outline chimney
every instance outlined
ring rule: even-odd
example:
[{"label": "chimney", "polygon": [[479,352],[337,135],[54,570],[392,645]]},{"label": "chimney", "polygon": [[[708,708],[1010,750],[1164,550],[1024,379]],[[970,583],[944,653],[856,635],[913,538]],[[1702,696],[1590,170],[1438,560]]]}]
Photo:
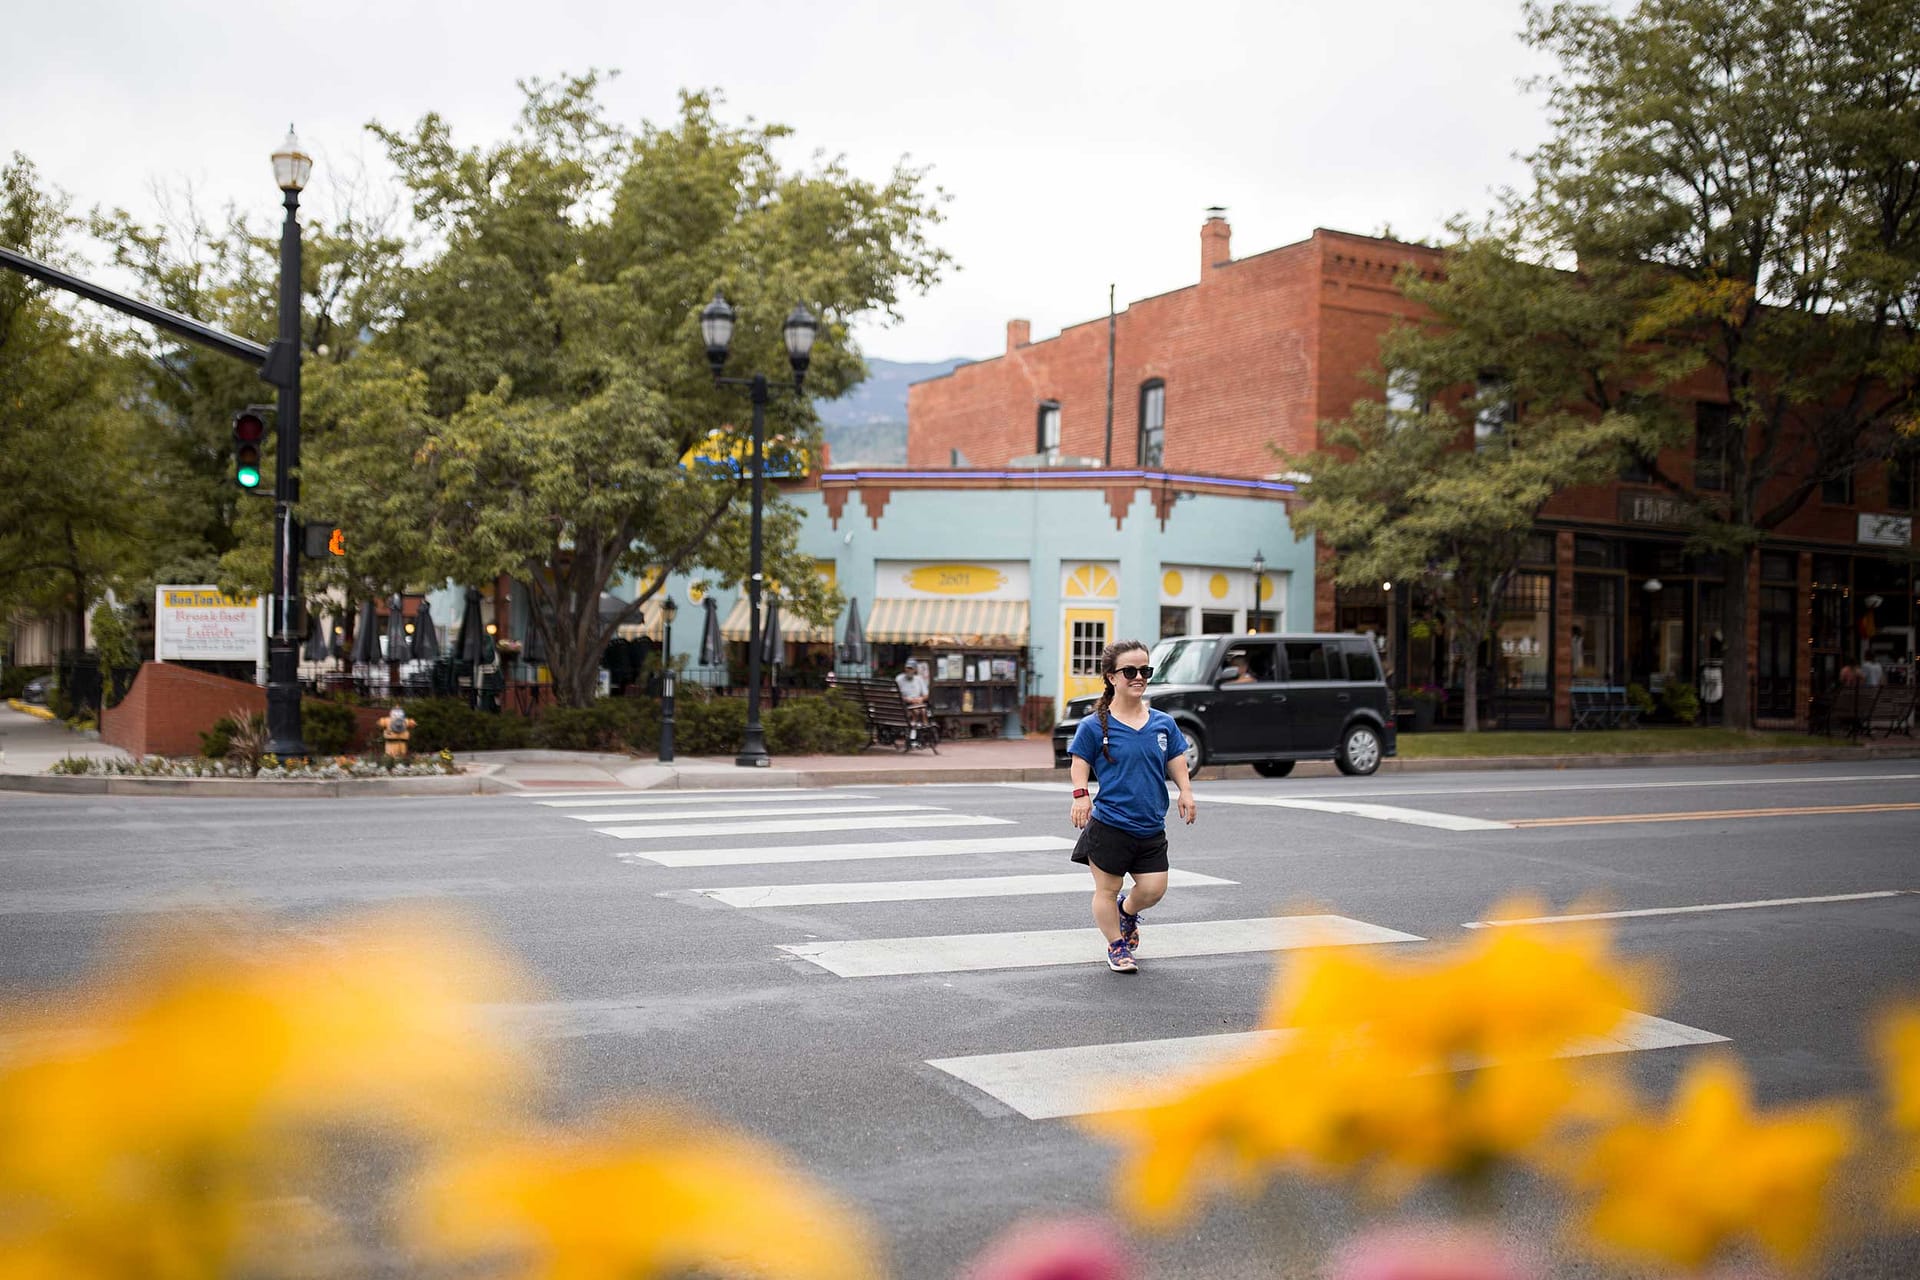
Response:
[{"label": "chimney", "polygon": [[1230,228],[1224,207],[1214,206],[1206,209],[1207,217],[1202,229],[1202,263],[1201,280],[1205,280],[1212,268],[1228,263],[1231,259],[1230,246]]},{"label": "chimney", "polygon": [[1006,349],[1009,354],[1017,348],[1030,344],[1030,322],[1025,319],[1013,319],[1008,322]]}]

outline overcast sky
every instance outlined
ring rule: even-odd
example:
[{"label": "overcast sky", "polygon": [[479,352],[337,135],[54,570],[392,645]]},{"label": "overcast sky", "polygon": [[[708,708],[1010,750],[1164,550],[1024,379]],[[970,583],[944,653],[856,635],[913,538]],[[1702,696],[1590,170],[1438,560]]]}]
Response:
[{"label": "overcast sky", "polygon": [[1121,304],[1194,282],[1205,207],[1228,208],[1236,257],[1297,241],[1317,227],[1437,237],[1452,214],[1486,210],[1492,189],[1524,179],[1517,159],[1545,136],[1542,103],[1518,82],[1549,67],[1519,42],[1519,0],[1106,1],[1034,0],[636,3],[362,0],[296,5],[279,0],[0,0],[0,153],[22,152],[83,211],[99,203],[157,218],[152,188],[191,186],[206,208],[233,201],[271,222],[279,211],[268,158],[291,120],[320,163],[314,190],[323,199],[327,168],[385,170],[364,123],[408,126],[429,109],[444,114],[462,144],[502,137],[521,102],[515,80],[615,67],[603,99],[622,122],[671,119],[680,87],[720,88],[728,117],[783,121],[797,129],[796,162],[817,148],[844,153],[855,171],[877,179],[905,154],[953,196],[935,236],[959,267],[929,294],[905,299],[902,322],[859,330],[867,354],[906,361],[997,353],[1009,317],[1030,318],[1035,339],[1104,313],[1110,282]]}]

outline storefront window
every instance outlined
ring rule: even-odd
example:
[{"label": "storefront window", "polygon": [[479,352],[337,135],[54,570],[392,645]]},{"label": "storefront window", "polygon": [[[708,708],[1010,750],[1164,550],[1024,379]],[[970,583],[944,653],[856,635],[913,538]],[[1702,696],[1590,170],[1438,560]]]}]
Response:
[{"label": "storefront window", "polygon": [[1544,692],[1549,688],[1551,624],[1552,573],[1516,573],[1506,588],[1495,638],[1497,689],[1510,692]]},{"label": "storefront window", "polygon": [[1577,575],[1575,579],[1571,639],[1571,665],[1573,680],[1612,685],[1618,682],[1618,669],[1615,661],[1621,579],[1612,576]]},{"label": "storefront window", "polygon": [[1164,638],[1187,634],[1190,609],[1185,606],[1161,606],[1159,614],[1159,637]]},{"label": "storefront window", "polygon": [[1201,617],[1201,634],[1226,634],[1235,631],[1236,615],[1230,611],[1203,611]]},{"label": "storefront window", "polygon": [[1796,591],[1791,587],[1766,586],[1760,589],[1756,660],[1756,712],[1761,717],[1789,719],[1795,715],[1795,645]]}]

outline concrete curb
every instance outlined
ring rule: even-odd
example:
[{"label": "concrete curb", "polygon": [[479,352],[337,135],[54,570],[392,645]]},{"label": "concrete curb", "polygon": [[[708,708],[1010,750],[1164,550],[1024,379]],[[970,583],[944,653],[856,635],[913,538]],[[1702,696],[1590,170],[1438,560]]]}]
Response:
[{"label": "concrete curb", "polygon": [[[514,794],[537,795],[553,789],[496,776],[502,767],[517,763],[586,765],[618,769],[630,779],[624,784],[640,790],[742,790],[773,786],[824,787],[1015,782],[1065,782],[1066,770],[1052,766],[931,769],[896,767],[817,770],[772,768],[755,770],[650,765],[640,757],[551,751],[476,752],[466,773],[458,776],[301,781],[285,780],[162,778],[88,775],[0,774],[0,790],[65,795],[189,795],[206,798],[336,798]],[[1503,756],[1385,760],[1381,774],[1703,766],[1920,759],[1920,741],[1894,745],[1781,748],[1625,755]],[[1196,782],[1258,778],[1249,765],[1205,767]],[[1336,777],[1338,772],[1330,762],[1301,762],[1292,777]],[[650,779],[642,770],[664,775]]]}]

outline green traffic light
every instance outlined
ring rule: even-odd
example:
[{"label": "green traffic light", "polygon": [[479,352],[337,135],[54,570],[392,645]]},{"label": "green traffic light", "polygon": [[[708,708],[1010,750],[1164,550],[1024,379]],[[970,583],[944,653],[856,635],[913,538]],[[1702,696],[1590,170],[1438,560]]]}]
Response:
[{"label": "green traffic light", "polygon": [[257,468],[241,465],[236,474],[237,483],[242,487],[250,490],[258,487],[261,482],[261,475]]}]

